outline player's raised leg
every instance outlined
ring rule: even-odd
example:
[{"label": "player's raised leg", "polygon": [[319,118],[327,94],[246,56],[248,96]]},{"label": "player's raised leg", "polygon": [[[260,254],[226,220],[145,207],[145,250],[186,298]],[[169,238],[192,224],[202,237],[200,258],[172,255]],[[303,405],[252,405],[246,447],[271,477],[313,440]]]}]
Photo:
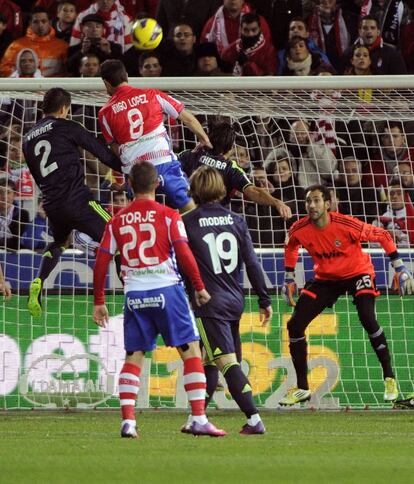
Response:
[{"label": "player's raised leg", "polygon": [[355,294],[355,303],[360,321],[364,328],[368,333],[371,345],[382,367],[384,382],[384,401],[395,401],[398,397],[399,391],[392,366],[390,353],[385,335],[383,329],[377,322],[375,310],[375,295],[365,293],[360,295]]}]

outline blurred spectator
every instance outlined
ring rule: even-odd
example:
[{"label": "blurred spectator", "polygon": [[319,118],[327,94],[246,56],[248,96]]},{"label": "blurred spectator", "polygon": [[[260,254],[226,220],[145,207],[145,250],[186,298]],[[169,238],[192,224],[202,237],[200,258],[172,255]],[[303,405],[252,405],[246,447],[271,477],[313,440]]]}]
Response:
[{"label": "blurred spectator", "polygon": [[[243,211],[252,239],[254,245],[264,247],[262,246],[274,247],[280,240],[285,238],[284,225],[280,218],[276,214],[272,207],[261,205],[244,200],[243,205]],[[251,178],[255,186],[266,189],[272,194],[275,188],[269,180],[266,172],[262,166],[258,165],[253,167],[251,174]]]},{"label": "blurred spectator", "polygon": [[193,76],[197,67],[196,65],[195,46],[196,39],[192,27],[187,24],[179,24],[174,28],[173,39],[173,43],[168,44],[162,54],[163,75],[168,77],[175,76]]},{"label": "blurred spectator", "polygon": [[69,72],[77,74],[79,71],[80,60],[87,54],[95,54],[101,62],[111,58],[120,59],[122,55],[122,47],[113,41],[109,41],[105,36],[105,23],[102,17],[96,14],[90,14],[82,17],[81,26],[81,43],[70,46],[68,52],[68,68]]},{"label": "blurred spectator", "polygon": [[25,48],[17,53],[15,69],[10,76],[14,78],[28,77],[39,78],[43,77],[39,68],[39,60],[37,55],[34,50],[29,48]]},{"label": "blurred spectator", "polygon": [[[306,40],[307,45],[309,50],[312,54],[318,54],[323,62],[326,66],[331,67],[331,64],[329,59],[325,52],[317,46],[317,45],[314,41],[310,36],[305,20],[299,17],[295,17],[290,21],[288,31],[288,42],[294,37],[301,37]],[[282,76],[282,72],[286,69],[287,63],[287,53],[286,49],[278,51],[278,70],[277,74]]]},{"label": "blurred spectator", "polygon": [[[138,14],[144,14],[151,18],[155,18],[158,0],[122,0],[121,2],[127,14],[132,18],[137,18]],[[52,16],[55,17],[57,13],[57,5],[62,0],[37,0],[36,6],[43,6],[47,8]],[[89,7],[91,4],[91,0],[73,0],[73,2],[76,6],[77,11],[81,12]]]},{"label": "blurred spectator", "polygon": [[80,64],[79,71],[80,77],[99,77],[100,73],[100,61],[98,57],[94,54],[89,53],[82,57]]},{"label": "blurred spectator", "polygon": [[409,247],[414,245],[414,208],[407,194],[404,193],[404,190],[398,182],[392,181],[388,189],[388,194],[389,204],[386,211],[377,219],[372,224],[378,226],[385,228],[390,234],[398,247]]},{"label": "blurred spectator", "polygon": [[328,72],[333,69],[329,66],[324,64],[319,54],[311,52],[306,42],[303,38],[296,36],[289,41],[287,51],[286,66],[281,75],[298,76],[309,76],[318,75],[322,72]]},{"label": "blurred spectator", "polygon": [[249,174],[251,170],[252,166],[249,150],[244,139],[243,142],[241,139],[236,137],[236,139],[233,151],[231,157],[234,158],[237,163],[245,172]]},{"label": "blurred spectator", "polygon": [[285,46],[286,42],[288,27],[293,18],[303,15],[302,0],[270,0],[249,0],[249,4],[254,8],[256,12],[265,18],[269,25],[272,35],[274,45],[278,49]]},{"label": "blurred spectator", "polygon": [[0,248],[14,251],[20,249],[21,238],[21,234],[25,231],[26,227],[29,222],[29,216],[27,211],[19,208],[14,204],[15,196],[15,184],[10,180],[0,179]]},{"label": "blurred spectator", "polygon": [[0,60],[3,56],[5,51],[12,41],[12,36],[8,29],[7,28],[7,20],[4,14],[0,13]]},{"label": "blurred spectator", "polygon": [[[270,181],[275,188],[271,195],[274,197],[281,200],[289,206],[295,216],[303,216],[306,214],[305,209],[305,192],[297,183],[291,169],[288,152],[282,148],[278,148],[268,155],[265,162],[267,175],[270,177]],[[289,222],[293,223],[294,219]]]},{"label": "blurred spectator", "polygon": [[[214,42],[220,55],[222,55],[223,50],[240,38],[240,30],[241,16],[252,11],[251,7],[243,0],[223,0],[223,4],[211,18],[206,22],[201,35],[200,42]],[[261,16],[259,16],[261,29],[264,37],[267,41],[272,42],[270,30],[266,20]]]},{"label": "blurred spectator", "polygon": [[121,210],[127,206],[129,202],[125,191],[112,191],[111,194],[111,204],[109,208],[109,212],[114,216],[115,215]]},{"label": "blurred spectator", "polygon": [[103,37],[107,40],[115,43],[121,46],[121,52],[127,51],[131,46],[131,19],[127,13],[119,0],[99,0],[91,4],[89,8],[80,12],[75,22],[72,32],[72,36],[70,42],[71,47],[81,44],[83,39],[82,32],[82,27],[85,17],[91,15],[96,15],[102,18],[104,21]]},{"label": "blurred spectator", "polygon": [[[65,0],[37,0],[35,4],[36,7],[43,7],[47,9],[51,18],[55,18],[57,16],[57,12],[59,4]],[[76,12],[80,12],[84,10],[90,6],[90,0],[71,0],[76,7]]]},{"label": "blurred spectator", "polygon": [[152,51],[144,52],[140,55],[139,60],[139,75],[142,77],[160,77],[162,73],[162,67],[159,60],[158,56]]},{"label": "blurred spectator", "polygon": [[400,41],[401,27],[404,21],[406,14],[403,1],[401,0],[365,0],[361,8],[360,16],[363,17],[369,15],[378,19],[380,27],[381,35],[385,42],[398,48],[400,45]]},{"label": "blurred spectator", "polygon": [[340,61],[345,50],[350,46],[351,42],[357,35],[357,16],[347,12],[343,12],[336,0],[319,0],[318,4],[313,13],[308,20],[308,25],[310,36],[318,46],[322,50],[326,53],[331,63],[337,71],[340,67]]},{"label": "blurred spectator", "polygon": [[341,208],[341,200],[338,193],[335,189],[334,187],[329,187],[329,191],[331,199],[330,202],[330,211],[335,212],[342,212]]},{"label": "blurred spectator", "polygon": [[195,50],[197,62],[197,70],[195,74],[197,76],[221,76],[226,75],[221,68],[221,61],[215,44],[211,42],[208,42],[197,45]]},{"label": "blurred spectator", "polygon": [[379,146],[374,155],[371,163],[369,172],[364,176],[364,183],[375,187],[386,186],[388,177],[393,171],[395,165],[399,162],[406,161],[412,164],[414,159],[414,149],[408,147],[407,141],[403,124],[397,121],[389,121],[381,125],[379,140]]},{"label": "blurred spectator", "polygon": [[399,182],[409,196],[412,202],[414,202],[414,181],[413,168],[411,163],[405,162],[403,161],[398,163],[394,166],[392,178]]},{"label": "blurred spectator", "polygon": [[407,66],[408,73],[413,74],[414,72],[414,4],[413,0],[407,3],[408,8],[408,12],[405,19],[406,23],[402,28],[401,37],[401,48],[402,54]]},{"label": "blurred spectator", "polygon": [[12,40],[15,40],[23,35],[23,20],[22,16],[21,7],[14,2],[10,0],[0,0],[0,12],[3,17],[3,21],[6,25],[6,28],[10,35]]},{"label": "blurred spectator", "polygon": [[56,32],[56,37],[62,39],[69,44],[70,41],[72,29],[77,15],[76,6],[73,1],[65,0],[58,3],[57,12],[57,16],[53,19],[52,24]]},{"label": "blurred spectator", "polygon": [[[376,18],[369,16],[365,16],[360,20],[359,27],[359,37],[355,42],[355,44],[367,46],[370,52],[373,73],[382,75],[403,74],[407,73],[406,65],[399,51],[394,47],[385,43],[381,36],[378,22]],[[352,55],[352,47],[348,47],[343,56],[343,61],[342,65],[344,71],[349,65],[350,59]]]},{"label": "blurred spectator", "polygon": [[361,162],[353,157],[349,157],[343,160],[343,166],[344,172],[337,186],[338,196],[341,201],[341,212],[345,214],[354,216],[367,223],[372,223],[375,218],[377,218],[380,208],[376,190],[371,187],[364,187],[362,184],[362,167]]},{"label": "blurred spectator", "polygon": [[373,75],[371,68],[372,63],[370,55],[370,51],[368,47],[357,44],[352,45],[352,55],[350,61],[351,66],[345,71],[345,75]]},{"label": "blurred spectator", "polygon": [[18,52],[25,48],[33,49],[36,53],[39,59],[41,72],[44,77],[65,76],[65,65],[68,47],[67,43],[60,39],[56,38],[55,31],[52,27],[47,11],[41,7],[37,7],[32,13],[30,23],[26,35],[12,42],[6,51],[0,65],[0,72],[3,77],[9,77],[15,64]]},{"label": "blurred spectator", "polygon": [[276,64],[277,56],[276,51],[272,43],[271,39],[264,37],[261,28],[261,18],[256,14],[252,13],[242,14],[241,20],[240,33],[240,38],[232,43],[222,51],[222,59],[234,65],[233,75],[238,76],[251,76],[274,75],[277,68]]},{"label": "blurred spectator", "polygon": [[30,249],[36,252],[42,253],[48,244],[53,241],[53,238],[48,227],[47,218],[46,214],[43,208],[42,199],[38,198],[38,206],[36,214],[32,222],[28,224],[22,235],[22,248]]},{"label": "blurred spectator", "polygon": [[199,38],[205,22],[215,13],[222,3],[221,0],[188,0],[184,1],[174,0],[159,0],[156,18],[163,30],[166,39],[172,36],[175,25],[186,23],[191,25],[197,38]]},{"label": "blurred spectator", "polygon": [[332,180],[337,166],[337,162],[335,157],[330,149],[324,145],[314,143],[311,138],[309,123],[303,120],[297,120],[292,123],[289,135],[289,142],[288,147],[292,162],[292,168],[297,178],[299,186],[305,189],[309,186],[314,184],[323,183],[332,184]]}]

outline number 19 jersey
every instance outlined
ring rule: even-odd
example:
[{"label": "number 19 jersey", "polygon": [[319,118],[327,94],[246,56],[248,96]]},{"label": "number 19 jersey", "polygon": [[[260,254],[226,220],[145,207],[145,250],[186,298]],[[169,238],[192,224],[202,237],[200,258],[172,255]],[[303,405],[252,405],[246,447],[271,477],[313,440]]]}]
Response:
[{"label": "number 19 jersey", "polygon": [[101,249],[114,255],[119,250],[121,254],[121,268],[125,285],[124,289],[126,293],[130,291],[142,291],[161,288],[181,283],[181,277],[178,271],[173,248],[173,244],[177,242],[187,242],[187,236],[184,225],[178,212],[151,200],[140,199],[132,202],[129,206],[122,210],[107,224],[101,245]]},{"label": "number 19 jersey", "polygon": [[154,89],[139,89],[126,85],[118,88],[114,94],[99,112],[99,120],[103,135],[108,143],[117,143],[120,147],[120,155],[124,173],[128,174],[132,166],[139,161],[149,161],[155,165],[165,163],[176,159],[172,149],[170,140],[163,122],[164,114],[176,119],[184,108],[182,103],[162,91]]}]

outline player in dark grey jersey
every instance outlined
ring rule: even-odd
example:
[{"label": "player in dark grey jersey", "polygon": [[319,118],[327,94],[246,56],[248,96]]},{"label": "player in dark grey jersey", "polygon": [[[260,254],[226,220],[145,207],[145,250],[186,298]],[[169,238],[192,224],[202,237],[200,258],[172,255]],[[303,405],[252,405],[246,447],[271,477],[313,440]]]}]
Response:
[{"label": "player in dark grey jersey", "polygon": [[265,429],[253,400],[250,384],[240,367],[241,357],[241,344],[239,330],[239,323],[244,307],[244,294],[239,282],[243,262],[252,286],[257,295],[262,324],[267,326],[272,316],[271,301],[267,291],[262,269],[254,250],[246,223],[243,218],[227,209],[220,203],[226,192],[222,177],[216,169],[208,166],[202,166],[196,170],[190,178],[191,194],[198,207],[184,214],[183,218],[187,231],[190,246],[198,264],[206,288],[211,295],[211,301],[200,308],[193,305],[206,355],[207,405],[216,388],[218,379],[217,368],[222,372],[233,398],[247,417],[247,422],[239,433],[244,434],[263,434]]},{"label": "player in dark grey jersey", "polygon": [[226,189],[226,194],[221,203],[224,205],[229,205],[232,192],[236,190],[242,193],[249,200],[262,205],[274,206],[282,218],[286,220],[292,217],[291,209],[280,200],[272,197],[268,191],[253,184],[242,169],[237,165],[236,161],[230,159],[230,155],[234,144],[235,134],[233,126],[227,122],[210,121],[208,132],[210,141],[213,145],[213,149],[203,149],[194,151],[186,150],[180,153],[178,157],[181,163],[182,169],[188,177],[200,166],[210,166],[218,170],[222,175]]},{"label": "player in dark grey jersey", "polygon": [[79,148],[84,148],[105,164],[117,171],[121,171],[120,161],[114,153],[78,123],[66,119],[71,105],[70,93],[61,88],[53,88],[46,92],[43,101],[44,118],[33,127],[25,136],[23,142],[23,150],[26,162],[35,181],[42,193],[44,209],[47,215],[54,240],[46,249],[43,255],[38,277],[31,283],[29,294],[28,308],[33,317],[38,317],[42,314],[41,301],[41,291],[43,283],[58,262],[69,235],[75,229],[85,233],[97,242],[101,240],[106,223],[111,217],[100,204],[94,200],[91,191],[85,184],[84,168],[80,158]]}]

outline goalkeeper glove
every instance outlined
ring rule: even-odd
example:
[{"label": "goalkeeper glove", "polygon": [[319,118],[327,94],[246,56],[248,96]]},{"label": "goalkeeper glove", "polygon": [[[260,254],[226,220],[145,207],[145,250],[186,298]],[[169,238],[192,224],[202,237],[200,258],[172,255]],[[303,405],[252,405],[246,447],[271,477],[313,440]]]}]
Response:
[{"label": "goalkeeper glove", "polygon": [[406,294],[414,294],[414,279],[412,274],[406,267],[401,259],[397,259],[392,262],[395,271],[394,278],[393,288],[399,291],[400,296],[404,296]]},{"label": "goalkeeper glove", "polygon": [[295,303],[294,297],[297,293],[297,286],[294,277],[294,273],[292,272],[286,272],[285,274],[284,285],[283,285],[281,293],[286,302],[289,306],[296,306],[296,301]]}]

